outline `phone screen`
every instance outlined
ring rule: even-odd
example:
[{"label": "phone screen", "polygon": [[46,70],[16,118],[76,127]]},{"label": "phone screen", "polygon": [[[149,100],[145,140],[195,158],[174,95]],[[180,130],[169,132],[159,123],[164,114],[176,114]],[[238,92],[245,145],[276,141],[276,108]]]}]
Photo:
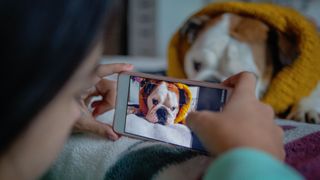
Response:
[{"label": "phone screen", "polygon": [[226,101],[228,91],[225,89],[213,88],[198,86],[182,83],[172,82],[135,76],[130,76],[128,98],[125,125],[125,132],[133,135],[182,146],[205,152],[205,150],[198,138],[185,124],[185,119],[189,112],[202,110],[221,111]]}]

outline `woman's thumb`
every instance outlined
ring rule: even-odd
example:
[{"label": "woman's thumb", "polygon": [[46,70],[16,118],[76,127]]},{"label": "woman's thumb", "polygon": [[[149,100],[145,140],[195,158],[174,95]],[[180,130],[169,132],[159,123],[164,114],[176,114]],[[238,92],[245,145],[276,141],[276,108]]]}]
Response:
[{"label": "woman's thumb", "polygon": [[115,133],[110,125],[108,124],[103,123],[96,120],[91,116],[84,116],[86,117],[82,117],[76,121],[73,128],[74,132],[78,132],[89,133],[95,134],[102,137],[105,137],[113,141],[118,139],[119,137],[119,135]]},{"label": "woman's thumb", "polygon": [[90,122],[87,122],[91,124],[88,124],[90,128],[88,132],[90,132],[94,134],[98,135],[102,137],[107,137],[109,139],[114,141],[118,139],[119,137],[119,135],[115,133],[110,125],[108,124],[103,123],[96,120],[94,120]]},{"label": "woman's thumb", "polygon": [[186,118],[186,123],[189,128],[195,133],[198,135],[199,135],[206,131],[206,130],[214,120],[216,115],[217,115],[216,113],[208,111],[202,111],[200,112],[190,112]]}]

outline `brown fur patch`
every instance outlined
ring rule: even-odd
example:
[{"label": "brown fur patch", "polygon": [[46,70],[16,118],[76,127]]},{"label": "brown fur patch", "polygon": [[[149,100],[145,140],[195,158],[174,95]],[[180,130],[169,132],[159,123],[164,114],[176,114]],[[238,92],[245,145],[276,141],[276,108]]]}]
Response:
[{"label": "brown fur patch", "polygon": [[240,16],[235,14],[231,14],[230,23],[230,34],[233,38],[245,43],[249,45],[251,49],[253,54],[253,58],[257,67],[262,74],[262,80],[268,83],[271,81],[272,75],[272,61],[267,54],[268,52],[267,47],[267,43],[269,27],[264,23],[258,20],[253,18]]}]

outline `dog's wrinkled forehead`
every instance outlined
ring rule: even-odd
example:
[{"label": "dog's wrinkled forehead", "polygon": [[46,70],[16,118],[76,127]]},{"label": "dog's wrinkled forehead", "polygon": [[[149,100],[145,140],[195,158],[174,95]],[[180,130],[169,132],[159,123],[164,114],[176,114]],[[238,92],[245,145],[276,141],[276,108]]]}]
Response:
[{"label": "dog's wrinkled forehead", "polygon": [[158,91],[156,92],[160,94],[158,95],[164,95],[168,93],[169,92],[171,92],[177,95],[179,95],[179,90],[177,86],[173,83],[168,83],[164,81],[163,81],[158,84],[157,85],[157,86]]},{"label": "dog's wrinkled forehead", "polygon": [[174,92],[175,92],[177,95],[179,91],[177,86],[173,83],[168,83],[164,81],[158,80],[147,80],[147,81],[143,83],[143,87],[142,87],[144,91],[144,93],[147,97],[148,96],[152,93],[154,89],[160,86],[165,87],[166,87],[167,90]]},{"label": "dog's wrinkled forehead", "polygon": [[210,17],[206,15],[202,15],[202,16],[193,17],[188,20],[182,27],[179,32],[182,37],[186,37],[188,43],[192,44],[195,40],[198,34],[201,30],[206,24],[210,19]]}]

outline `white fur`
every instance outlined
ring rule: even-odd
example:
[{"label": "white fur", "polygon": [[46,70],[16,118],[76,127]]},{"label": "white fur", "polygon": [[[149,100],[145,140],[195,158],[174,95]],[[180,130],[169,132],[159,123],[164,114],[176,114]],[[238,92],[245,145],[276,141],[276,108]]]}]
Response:
[{"label": "white fur", "polygon": [[295,112],[294,119],[301,121],[307,122],[312,119],[317,123],[320,124],[320,116],[319,118],[320,110],[320,80],[312,93],[308,96],[302,99],[298,105],[297,112]]},{"label": "white fur", "polygon": [[[222,17],[221,21],[220,21],[212,27],[207,29],[199,35],[199,36],[193,44],[188,52],[187,52],[185,61],[185,71],[189,79],[202,80],[209,80],[213,78],[222,81],[228,77],[232,75],[236,74],[242,71],[249,71],[255,73],[259,79],[261,75],[254,61],[252,51],[249,46],[245,43],[240,42],[230,36],[229,32],[230,22],[230,14],[226,13]],[[266,87],[265,83],[258,81],[256,94],[259,96],[265,91]],[[201,62],[202,66],[201,70],[198,72],[195,70],[193,65],[194,61]]]}]

